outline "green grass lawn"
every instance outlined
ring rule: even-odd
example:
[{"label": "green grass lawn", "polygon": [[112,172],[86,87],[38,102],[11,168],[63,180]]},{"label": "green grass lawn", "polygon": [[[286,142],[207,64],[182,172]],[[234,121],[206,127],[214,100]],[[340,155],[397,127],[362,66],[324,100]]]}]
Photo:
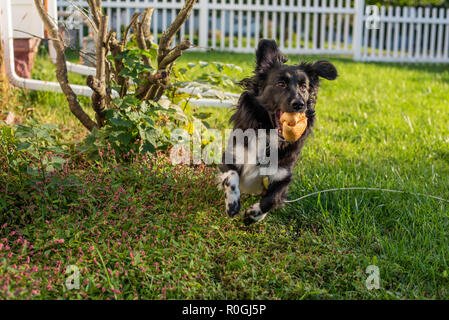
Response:
[{"label": "green grass lawn", "polygon": [[[130,163],[115,163],[106,156],[95,165],[75,160],[65,170],[54,175],[48,185],[17,186],[16,194],[10,195],[5,189],[10,178],[1,174],[0,201],[0,298],[166,299],[180,298],[193,299],[416,299],[449,297],[449,229],[448,204],[422,197],[367,191],[342,191],[308,198],[274,211],[261,223],[246,228],[240,219],[231,220],[225,215],[223,196],[215,187],[213,167],[171,166],[165,157],[137,157]],[[389,188],[449,197],[449,68],[444,65],[415,65],[360,63],[342,58],[329,58],[337,67],[339,75],[336,81],[323,81],[317,104],[317,122],[314,135],[306,142],[289,194],[290,200],[323,189],[352,186]],[[14,109],[33,115],[44,122],[57,123],[73,140],[85,134],[69,111],[63,97],[52,93],[18,92]],[[182,66],[200,60],[233,63],[243,67],[241,77],[251,74],[254,55],[213,52],[184,54],[177,65]],[[369,290],[365,287],[366,269],[371,264],[380,268],[380,289]],[[76,265],[80,270],[80,289],[66,290],[67,265]],[[53,70],[44,55],[37,60],[36,75],[52,78]],[[214,124],[225,127],[231,111],[208,107],[214,114]],[[244,197],[243,208],[255,202],[255,198]],[[72,81],[82,83],[83,78],[75,75]],[[301,58],[291,56],[290,64]],[[304,57],[310,60],[324,57]]]}]

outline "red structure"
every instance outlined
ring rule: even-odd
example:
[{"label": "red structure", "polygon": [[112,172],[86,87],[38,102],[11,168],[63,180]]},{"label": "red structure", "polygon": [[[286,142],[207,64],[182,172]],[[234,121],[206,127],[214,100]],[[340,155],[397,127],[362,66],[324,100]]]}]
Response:
[{"label": "red structure", "polygon": [[31,71],[33,67],[34,63],[34,59],[37,52],[40,41],[40,39],[30,38],[28,39],[14,39],[14,48],[15,66],[15,70],[17,74],[21,77],[26,78],[31,78]]}]

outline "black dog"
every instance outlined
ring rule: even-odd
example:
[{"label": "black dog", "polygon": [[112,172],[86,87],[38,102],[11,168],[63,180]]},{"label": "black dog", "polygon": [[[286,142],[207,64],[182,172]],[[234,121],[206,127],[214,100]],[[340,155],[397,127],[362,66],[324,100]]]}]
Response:
[{"label": "black dog", "polygon": [[[264,219],[268,211],[281,205],[286,197],[286,192],[292,179],[292,172],[305,141],[311,132],[315,118],[315,107],[319,85],[319,76],[329,80],[334,80],[337,76],[337,69],[329,61],[320,61],[313,63],[301,63],[297,65],[288,65],[284,64],[287,60],[280,52],[274,40],[261,40],[256,51],[256,67],[253,76],[242,81],[245,90],[239,100],[236,110],[231,119],[234,125],[234,132],[238,129],[244,130],[253,129],[257,132],[261,129],[275,129],[278,133],[278,150],[277,171],[273,174],[264,177],[260,172],[261,164],[238,163],[234,161],[225,161],[225,154],[230,152],[231,158],[235,160],[236,156],[235,150],[227,151],[223,154],[223,163],[221,167],[221,184],[225,191],[227,213],[232,217],[240,213],[240,193],[261,194],[261,200],[249,208],[244,212],[244,221],[247,225]],[[280,119],[283,112],[294,112],[305,113],[308,121],[305,132],[297,141],[290,143],[283,140]],[[248,140],[244,146],[245,154],[253,142]]]}]

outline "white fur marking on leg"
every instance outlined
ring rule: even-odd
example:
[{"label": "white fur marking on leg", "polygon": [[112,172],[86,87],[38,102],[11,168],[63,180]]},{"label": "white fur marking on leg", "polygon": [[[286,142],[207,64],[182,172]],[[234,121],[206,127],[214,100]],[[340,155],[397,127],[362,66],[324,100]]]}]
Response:
[{"label": "white fur marking on leg", "polygon": [[225,191],[226,205],[226,210],[232,217],[238,214],[240,210],[240,199],[239,180],[239,176],[237,172],[233,170],[229,170],[221,175],[222,182],[221,184]]}]

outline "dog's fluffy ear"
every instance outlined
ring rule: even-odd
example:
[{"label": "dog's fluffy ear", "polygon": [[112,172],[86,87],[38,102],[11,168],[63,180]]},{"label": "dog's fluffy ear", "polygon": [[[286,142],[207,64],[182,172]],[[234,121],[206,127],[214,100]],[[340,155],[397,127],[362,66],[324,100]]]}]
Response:
[{"label": "dog's fluffy ear", "polygon": [[281,65],[288,60],[283,56],[279,50],[275,41],[273,40],[268,40],[264,39],[259,41],[258,47],[256,51],[256,61],[257,59],[256,73],[265,73],[271,68],[276,65]]},{"label": "dog's fluffy ear", "polygon": [[328,80],[333,80],[337,78],[338,74],[336,69],[334,65],[328,61],[324,60],[321,60],[316,62],[312,64],[312,70],[319,76],[324,78]]}]

